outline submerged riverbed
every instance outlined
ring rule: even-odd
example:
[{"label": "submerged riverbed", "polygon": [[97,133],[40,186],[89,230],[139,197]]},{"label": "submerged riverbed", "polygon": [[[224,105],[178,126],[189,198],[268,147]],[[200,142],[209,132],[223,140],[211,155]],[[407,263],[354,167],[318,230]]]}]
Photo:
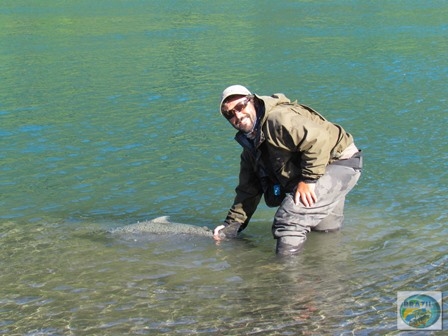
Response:
[{"label": "submerged riverbed", "polygon": [[[413,334],[397,330],[397,291],[447,291],[447,147],[445,125],[447,121],[447,5],[442,1],[356,2],[286,1],[272,2],[139,1],[59,2],[6,0],[0,10],[0,52],[2,76],[0,83],[0,193],[0,335],[111,335],[126,334],[209,335],[356,335]],[[274,210],[261,205],[245,233],[238,239],[217,244],[210,238],[185,235],[143,235],[130,238],[107,235],[109,229],[167,215],[174,221],[213,228],[223,220],[232,201],[237,180],[240,147],[232,140],[234,132],[217,111],[221,89],[239,82],[260,95],[281,92],[318,110],[353,134],[357,145],[364,151],[365,167],[362,178],[347,200],[344,229],[336,234],[311,234],[302,255],[287,260],[276,258],[270,228]]]}]

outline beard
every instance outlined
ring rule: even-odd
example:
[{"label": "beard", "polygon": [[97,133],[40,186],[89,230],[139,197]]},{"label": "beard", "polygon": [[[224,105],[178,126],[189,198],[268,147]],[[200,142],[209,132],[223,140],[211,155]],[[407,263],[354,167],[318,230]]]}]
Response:
[{"label": "beard", "polygon": [[234,126],[234,128],[245,133],[249,133],[250,132],[254,129],[255,123],[255,121],[251,119],[249,115],[246,115],[237,122]]}]

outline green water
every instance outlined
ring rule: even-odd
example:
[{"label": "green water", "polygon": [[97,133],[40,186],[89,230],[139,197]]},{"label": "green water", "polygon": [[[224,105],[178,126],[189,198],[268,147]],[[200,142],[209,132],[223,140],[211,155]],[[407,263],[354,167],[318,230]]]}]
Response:
[{"label": "green water", "polygon": [[[0,7],[0,267],[0,335],[27,335],[218,334],[227,335],[366,335],[405,334],[396,330],[396,291],[447,291],[447,150],[448,4],[444,1],[212,1],[93,1],[3,0]],[[315,108],[351,132],[365,155],[365,170],[358,186],[348,197],[344,230],[334,235],[311,235],[303,254],[287,262],[276,259],[270,229],[274,210],[261,206],[241,239],[217,245],[208,239],[191,237],[141,236],[133,240],[107,236],[103,230],[168,214],[175,221],[212,227],[221,223],[232,200],[237,178],[240,148],[233,140],[234,130],[220,117],[217,106],[222,89],[237,82],[262,95],[280,92]]]}]

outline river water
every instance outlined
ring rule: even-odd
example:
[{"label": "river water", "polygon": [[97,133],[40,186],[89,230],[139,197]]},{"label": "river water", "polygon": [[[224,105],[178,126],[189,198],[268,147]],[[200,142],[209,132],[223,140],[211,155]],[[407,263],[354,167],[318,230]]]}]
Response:
[{"label": "river water", "polygon": [[[401,0],[397,1],[219,1],[129,0],[91,1],[3,0],[0,9],[0,335],[196,335],[403,335],[409,332],[397,330],[397,291],[441,291],[448,294],[447,204],[447,149],[448,5],[446,1]],[[143,235],[130,240],[105,234],[108,229],[167,215],[174,221],[213,228],[223,220],[232,201],[237,180],[240,147],[233,141],[234,130],[217,113],[221,89],[237,82],[260,94],[282,93],[316,109],[351,132],[365,155],[365,168],[361,180],[347,200],[344,229],[336,234],[311,234],[302,255],[283,261],[274,256],[274,241],[269,233],[274,210],[261,205],[245,233],[239,239],[215,244],[210,238]]]}]

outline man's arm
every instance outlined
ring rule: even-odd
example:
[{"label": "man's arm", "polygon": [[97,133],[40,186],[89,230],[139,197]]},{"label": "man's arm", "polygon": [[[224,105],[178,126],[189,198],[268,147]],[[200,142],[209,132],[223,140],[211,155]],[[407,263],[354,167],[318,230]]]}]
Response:
[{"label": "man's arm", "polygon": [[223,224],[218,226],[214,230],[214,237],[217,241],[223,238],[233,238],[242,230],[247,226],[249,221],[256,209],[260,201],[262,193],[261,185],[254,169],[254,163],[250,153],[245,149],[241,155],[239,181],[238,185],[235,190],[236,194],[233,205],[229,210],[225,220]]}]

